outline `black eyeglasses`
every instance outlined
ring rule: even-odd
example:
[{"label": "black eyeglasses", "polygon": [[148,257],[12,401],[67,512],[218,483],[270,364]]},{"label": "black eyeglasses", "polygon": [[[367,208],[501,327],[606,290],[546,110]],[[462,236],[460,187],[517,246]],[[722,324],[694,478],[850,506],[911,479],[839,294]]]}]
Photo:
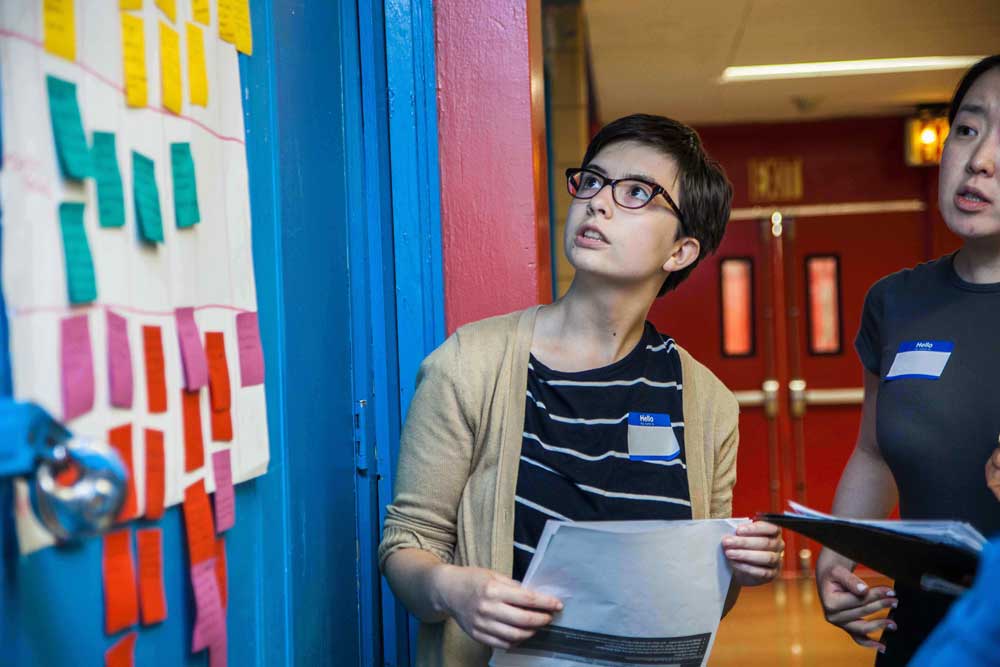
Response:
[{"label": "black eyeglasses", "polygon": [[611,185],[613,201],[625,209],[639,209],[645,207],[658,195],[662,195],[683,227],[684,219],[680,209],[665,189],[658,184],[632,178],[626,179],[609,179],[596,172],[579,168],[566,169],[567,188],[570,195],[578,199],[587,200],[592,198],[607,185]]}]

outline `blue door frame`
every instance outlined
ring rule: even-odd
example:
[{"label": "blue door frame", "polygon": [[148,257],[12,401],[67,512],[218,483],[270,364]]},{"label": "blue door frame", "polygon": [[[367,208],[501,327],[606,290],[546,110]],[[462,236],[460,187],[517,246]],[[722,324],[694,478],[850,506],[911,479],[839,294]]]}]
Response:
[{"label": "blue door frame", "polygon": [[[406,614],[378,575],[375,556],[386,503],[390,501],[400,426],[420,361],[444,336],[432,7],[430,0],[358,0],[351,2],[252,0],[255,56],[240,58],[253,221],[254,258],[262,339],[265,353],[271,465],[267,476],[237,486],[237,527],[228,533],[230,662],[241,665],[410,665],[412,647]],[[4,621],[0,664],[99,664],[113,640],[103,635],[99,539],[72,549],[49,549],[22,560],[10,552],[9,522],[5,522],[0,541],[3,563],[0,620]],[[139,630],[135,664],[204,665],[206,656],[187,653],[193,609],[184,570],[182,527],[179,508],[170,509],[160,524],[164,532],[164,573],[169,615],[167,623]],[[69,622],[51,605],[24,602],[32,592],[81,600]],[[11,393],[5,344],[0,346],[0,392]],[[0,510],[9,509],[9,499],[0,488]]]}]

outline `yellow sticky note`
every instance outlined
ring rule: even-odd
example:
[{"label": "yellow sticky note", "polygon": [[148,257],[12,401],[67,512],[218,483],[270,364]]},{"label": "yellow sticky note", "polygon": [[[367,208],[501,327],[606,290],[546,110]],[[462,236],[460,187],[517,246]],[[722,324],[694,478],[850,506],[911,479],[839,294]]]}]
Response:
[{"label": "yellow sticky note", "polygon": [[192,4],[194,20],[206,26],[210,25],[210,4],[209,0],[193,0]]},{"label": "yellow sticky note", "polygon": [[119,0],[119,8],[122,10],[141,10],[143,7],[143,0]]},{"label": "yellow sticky note", "polygon": [[233,0],[233,24],[235,36],[234,43],[238,51],[248,55],[252,55],[252,32],[250,14],[249,0]]},{"label": "yellow sticky note", "polygon": [[179,115],[182,109],[182,91],[179,34],[162,20],[159,24],[161,75],[162,106]]},{"label": "yellow sticky note", "polygon": [[168,17],[171,22],[176,22],[176,0],[155,0],[156,6]]},{"label": "yellow sticky note", "polygon": [[222,40],[231,43],[235,43],[234,14],[236,0],[218,0],[218,6],[217,6],[219,26],[219,35]]},{"label": "yellow sticky note", "polygon": [[43,0],[44,46],[45,50],[52,54],[75,62],[75,23],[74,0]]},{"label": "yellow sticky note", "polygon": [[123,59],[127,105],[131,107],[145,107],[148,102],[148,90],[145,57],[144,27],[142,18],[121,12],[122,29]]},{"label": "yellow sticky note", "polygon": [[188,65],[188,80],[190,88],[190,104],[207,107],[208,101],[208,86],[204,40],[204,34],[201,28],[192,23],[186,23],[186,30]]}]

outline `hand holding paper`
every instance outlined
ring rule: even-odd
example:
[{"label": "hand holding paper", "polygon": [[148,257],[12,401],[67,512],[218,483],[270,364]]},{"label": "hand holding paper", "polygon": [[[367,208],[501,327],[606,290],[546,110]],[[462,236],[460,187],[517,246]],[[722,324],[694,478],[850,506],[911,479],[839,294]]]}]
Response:
[{"label": "hand holding paper", "polygon": [[743,586],[755,586],[770,582],[778,575],[784,544],[779,526],[761,520],[738,526],[735,536],[724,537],[722,542],[725,555],[733,569],[733,580]]}]

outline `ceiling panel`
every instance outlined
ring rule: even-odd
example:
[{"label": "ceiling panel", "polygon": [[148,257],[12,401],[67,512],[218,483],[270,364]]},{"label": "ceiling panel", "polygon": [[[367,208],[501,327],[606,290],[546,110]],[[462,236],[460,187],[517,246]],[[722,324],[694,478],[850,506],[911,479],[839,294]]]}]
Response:
[{"label": "ceiling panel", "polygon": [[962,71],[867,75],[721,84],[718,79],[726,66],[895,57],[974,55],[1000,52],[1000,0],[952,0],[946,3],[926,0],[821,0],[584,0],[596,100],[602,122],[637,111],[667,115],[695,124],[790,120],[907,113],[919,104],[947,102]]}]

